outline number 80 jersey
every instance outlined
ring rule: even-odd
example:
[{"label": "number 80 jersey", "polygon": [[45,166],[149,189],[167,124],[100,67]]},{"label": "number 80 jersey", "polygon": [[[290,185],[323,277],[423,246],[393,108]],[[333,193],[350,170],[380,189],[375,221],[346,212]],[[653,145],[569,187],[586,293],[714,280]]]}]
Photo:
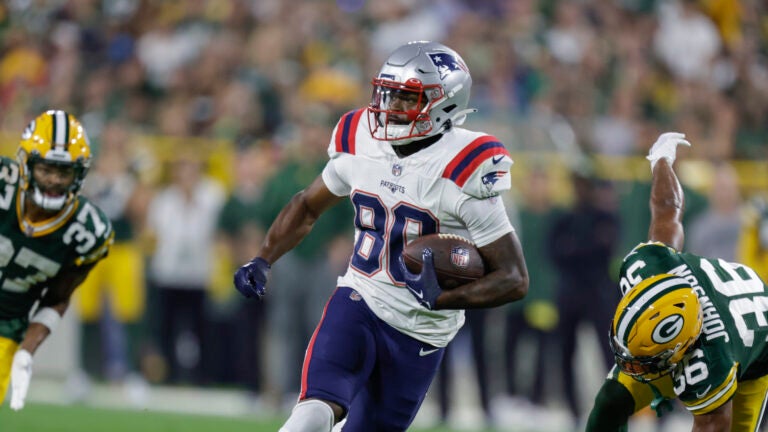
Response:
[{"label": "number 80 jersey", "polygon": [[740,381],[753,379],[768,374],[768,322],[765,317],[768,310],[768,288],[751,268],[737,263],[729,263],[719,259],[710,259],[687,253],[681,253],[660,243],[644,243],[639,245],[624,259],[621,269],[620,288],[623,294],[642,280],[658,274],[669,273],[685,279],[699,298],[703,321],[702,332],[692,350],[672,372],[674,391],[689,411],[695,414],[702,414],[712,411],[726,402],[732,397]]},{"label": "number 80 jersey", "polygon": [[85,198],[77,197],[54,218],[37,223],[23,221],[22,214],[24,205],[19,187],[19,168],[16,162],[6,157],[0,157],[0,336],[20,340],[26,327],[26,320],[31,308],[51,280],[71,269],[92,264],[105,257],[112,242],[113,233],[110,221],[103,212]]},{"label": "number 80 jersey", "polygon": [[441,347],[450,341],[464,322],[463,310],[431,311],[421,306],[407,289],[398,264],[404,245],[420,236],[440,232],[460,235],[471,240],[479,247],[489,244],[513,230],[498,192],[511,188],[509,171],[512,161],[505,147],[493,136],[454,127],[433,144],[407,157],[398,157],[390,144],[371,138],[363,109],[346,113],[335,128],[329,148],[330,159],[321,176],[330,191],[339,196],[349,196],[355,211],[355,245],[348,269],[337,283],[355,289],[378,317],[400,331],[420,341]]}]

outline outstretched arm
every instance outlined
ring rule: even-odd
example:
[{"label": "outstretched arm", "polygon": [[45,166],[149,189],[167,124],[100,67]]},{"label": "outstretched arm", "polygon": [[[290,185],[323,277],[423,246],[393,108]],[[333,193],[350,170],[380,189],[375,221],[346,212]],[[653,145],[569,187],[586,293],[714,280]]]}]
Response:
[{"label": "outstretched arm", "polygon": [[324,211],[339,202],[342,198],[333,194],[326,186],[320,175],[309,186],[295,195],[286,206],[282,209],[269,229],[257,257],[239,268],[234,276],[234,285],[245,297],[262,297],[265,293],[265,287],[269,276],[271,264],[297,245],[311,230],[315,222]]},{"label": "outstretched arm", "polygon": [[649,240],[661,242],[678,250],[682,249],[684,242],[684,231],[682,223],[682,217],[684,209],[684,196],[682,188],[672,166],[674,162],[678,145],[691,145],[684,139],[685,135],[677,133],[666,133],[661,135],[651,149],[647,158],[651,161],[652,182],[650,202],[651,220],[649,231]]},{"label": "outstretched arm", "polygon": [[661,242],[677,250],[681,250],[684,243],[684,229],[682,223],[682,219],[684,208],[684,197],[682,188],[671,166],[666,160],[662,160],[655,166],[654,170],[650,201],[651,219],[649,230],[649,240]]}]

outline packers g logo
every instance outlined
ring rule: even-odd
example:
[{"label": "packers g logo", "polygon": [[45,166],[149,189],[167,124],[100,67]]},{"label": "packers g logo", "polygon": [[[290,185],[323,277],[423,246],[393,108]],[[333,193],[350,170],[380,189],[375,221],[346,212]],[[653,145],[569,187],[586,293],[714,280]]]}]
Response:
[{"label": "packers g logo", "polygon": [[667,317],[660,321],[653,330],[652,339],[655,343],[664,344],[676,338],[680,333],[684,325],[684,319],[682,315],[678,314],[674,314]]}]

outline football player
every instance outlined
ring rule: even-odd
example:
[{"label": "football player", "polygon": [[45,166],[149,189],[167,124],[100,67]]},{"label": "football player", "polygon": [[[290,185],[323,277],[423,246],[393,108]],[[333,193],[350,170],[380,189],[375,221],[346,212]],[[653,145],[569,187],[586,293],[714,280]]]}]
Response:
[{"label": "football player", "polygon": [[10,406],[14,411],[23,408],[32,373],[32,356],[40,345],[57,326],[67,308],[71,294],[97,262],[107,255],[113,236],[111,224],[101,210],[78,194],[91,163],[91,148],[84,128],[74,116],[59,110],[50,110],[33,119],[23,132],[15,161],[6,157],[0,158],[0,398],[4,397],[10,380],[11,392]]},{"label": "football player", "polygon": [[[503,144],[493,136],[460,128],[468,113],[475,111],[467,108],[472,81],[467,65],[455,51],[439,43],[418,41],[406,44],[393,51],[373,81],[372,99],[368,107],[344,114],[334,129],[328,151],[330,159],[321,175],[291,199],[271,226],[258,256],[235,272],[234,286],[246,297],[263,297],[272,263],[300,242],[323,212],[347,196],[355,210],[354,247],[347,272],[341,276],[306,350],[299,399],[281,432],[328,432],[340,419],[346,419],[344,431],[406,430],[415,416],[440,363],[445,348],[464,323],[464,309],[498,306],[521,298],[527,293],[528,276],[521,247],[498,194],[511,187],[509,171],[512,161]],[[401,254],[405,245],[419,236],[438,232],[452,233],[471,239],[480,249],[488,273],[477,281],[443,292],[437,283],[431,251],[425,248],[421,274],[411,274],[402,263]]]},{"label": "football player", "polygon": [[684,234],[682,222],[684,195],[672,166],[678,145],[690,145],[681,133],[664,133],[651,147],[648,157],[653,175],[650,201],[651,219],[648,242],[638,245],[624,258],[620,275],[620,290],[624,296],[617,308],[610,330],[610,345],[615,356],[616,364],[599,391],[588,420],[587,431],[602,432],[626,430],[628,417],[649,404],[660,415],[672,406],[670,400],[678,398],[693,415],[693,431],[756,431],[760,424],[768,389],[768,320],[768,288],[752,269],[744,265],[682,252]]}]

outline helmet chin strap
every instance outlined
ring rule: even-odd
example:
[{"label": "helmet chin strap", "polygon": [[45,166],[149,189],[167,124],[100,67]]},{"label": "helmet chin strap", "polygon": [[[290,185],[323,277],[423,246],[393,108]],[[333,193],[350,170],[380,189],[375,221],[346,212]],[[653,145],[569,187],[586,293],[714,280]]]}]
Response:
[{"label": "helmet chin strap", "polygon": [[[461,110],[452,115],[450,119],[442,124],[442,128],[429,136],[438,134],[444,132],[449,125],[454,125],[458,126],[464,123],[468,114],[474,113],[478,111],[476,108],[470,108]],[[413,142],[414,140],[424,138],[422,137],[410,137],[402,139],[390,141],[390,144],[395,146],[404,145]],[[403,126],[404,129],[409,126]]]},{"label": "helmet chin strap", "polygon": [[44,209],[54,211],[61,210],[66,202],[67,198],[66,194],[60,197],[51,197],[43,194],[39,187],[35,185],[33,189],[32,199],[35,204]]}]

